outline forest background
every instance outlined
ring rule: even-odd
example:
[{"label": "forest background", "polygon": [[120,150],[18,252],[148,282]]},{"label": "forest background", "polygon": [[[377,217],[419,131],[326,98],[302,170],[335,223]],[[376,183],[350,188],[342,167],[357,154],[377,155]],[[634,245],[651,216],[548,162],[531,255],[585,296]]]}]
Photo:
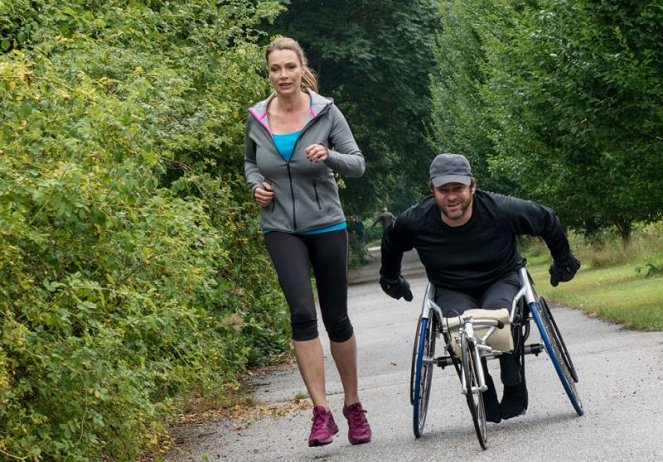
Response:
[{"label": "forest background", "polygon": [[[435,154],[446,151],[468,155],[481,188],[537,200],[554,208],[573,234],[596,246],[614,245],[613,233],[627,249],[635,232],[661,223],[663,202],[663,5],[656,1],[579,0],[348,1],[192,0],[0,0],[0,460],[134,460],[167,450],[168,422],[196,396],[221,405],[238,385],[236,374],[290,352],[288,313],[262,244],[257,210],[243,178],[243,135],[247,106],[269,94],[262,49],[276,33],[299,39],[320,79],[322,94],[333,97],[348,119],[367,161],[367,173],[362,179],[339,179],[345,212],[369,218],[386,206],[398,213],[426,193],[428,164]],[[661,272],[663,254],[652,252],[649,273]]]}]

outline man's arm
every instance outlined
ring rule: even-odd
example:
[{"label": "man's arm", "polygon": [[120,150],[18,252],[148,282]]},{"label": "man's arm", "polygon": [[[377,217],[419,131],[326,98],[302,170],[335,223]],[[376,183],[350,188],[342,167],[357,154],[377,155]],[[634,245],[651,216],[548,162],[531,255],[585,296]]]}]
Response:
[{"label": "man's arm", "polygon": [[397,299],[404,298],[407,302],[411,301],[413,297],[409,284],[405,278],[400,274],[401,270],[402,259],[404,251],[409,250],[413,247],[405,225],[405,220],[397,221],[386,228],[383,234],[381,249],[381,259],[382,265],[380,271],[381,276],[380,281],[380,285],[383,291],[392,298]]},{"label": "man's arm", "polygon": [[412,239],[407,228],[407,217],[401,216],[391,225],[384,229],[381,245],[381,266],[380,273],[381,277],[390,280],[396,280],[400,276],[403,253],[412,249],[413,245]]},{"label": "man's arm", "polygon": [[571,251],[568,239],[559,219],[552,209],[537,203],[516,199],[513,204],[513,210],[517,211],[516,230],[519,234],[528,234],[541,237],[545,242],[554,261],[549,270],[551,277],[550,282],[554,287],[560,282],[566,282],[573,278],[581,265]]}]

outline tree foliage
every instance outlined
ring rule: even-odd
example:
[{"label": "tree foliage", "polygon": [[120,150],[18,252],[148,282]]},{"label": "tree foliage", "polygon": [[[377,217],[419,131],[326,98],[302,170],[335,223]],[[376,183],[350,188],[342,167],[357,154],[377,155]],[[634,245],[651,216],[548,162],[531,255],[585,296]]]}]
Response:
[{"label": "tree foliage", "polygon": [[159,449],[164,432],[162,418],[174,410],[173,399],[188,391],[223,393],[223,386],[232,386],[234,373],[288,348],[285,308],[267,264],[255,219],[257,215],[241,178],[241,147],[246,107],[268,88],[255,69],[263,65],[256,25],[280,11],[274,2],[192,0],[188,1],[60,1],[0,1],[0,250],[0,456],[52,460],[93,460],[105,455],[120,460],[136,460],[145,449]]},{"label": "tree foliage", "polygon": [[[582,2],[551,1],[509,2],[498,0],[476,0],[465,3],[465,10],[456,16],[464,29],[474,31],[479,52],[468,54],[456,61],[446,62],[443,52],[438,55],[445,71],[435,85],[440,96],[455,101],[455,106],[438,109],[437,113],[447,118],[452,110],[461,128],[437,130],[443,136],[449,136],[450,142],[483,156],[495,180],[511,178],[517,190],[556,208],[565,223],[591,234],[606,226],[615,226],[626,240],[634,222],[660,219],[663,208],[663,189],[660,176],[663,160],[660,155],[663,127],[663,89],[660,78],[663,70],[663,45],[653,37],[660,37],[663,20],[663,7],[655,1],[624,2],[587,0]],[[447,92],[447,86],[463,78],[469,67],[478,78],[468,98]],[[444,52],[461,40],[458,31],[448,27],[440,34]],[[477,139],[463,145],[473,124],[484,131]],[[451,15],[458,2],[441,2],[443,14]]]},{"label": "tree foliage", "polygon": [[467,2],[454,0],[439,2],[441,26],[435,49],[435,60],[436,68],[432,76],[431,92],[432,96],[431,145],[438,147],[440,152],[462,153],[471,161],[474,176],[478,179],[481,188],[496,190],[503,189],[496,177],[488,168],[488,159],[495,150],[489,136],[493,128],[492,122],[485,114],[481,91],[485,83],[486,59],[481,33],[483,9],[478,7],[468,8]]},{"label": "tree foliage", "polygon": [[348,119],[367,161],[367,174],[360,179],[346,179],[347,189],[342,192],[342,198],[348,210],[359,213],[372,212],[386,204],[398,211],[410,204],[425,187],[428,167],[434,154],[425,143],[426,126],[430,113],[429,75],[434,67],[432,51],[437,23],[437,11],[433,1],[404,2],[393,0],[372,0],[325,2],[306,0],[284,1],[289,10],[277,19],[271,31],[298,39],[305,51],[311,66],[319,75],[322,94],[333,97]]}]

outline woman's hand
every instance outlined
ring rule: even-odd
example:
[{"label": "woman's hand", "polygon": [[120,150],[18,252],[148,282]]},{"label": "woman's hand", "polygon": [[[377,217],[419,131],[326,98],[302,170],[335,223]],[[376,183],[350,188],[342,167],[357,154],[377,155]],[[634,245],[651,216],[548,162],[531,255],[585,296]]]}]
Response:
[{"label": "woman's hand", "polygon": [[262,207],[264,207],[268,205],[272,202],[274,195],[273,189],[271,185],[267,182],[262,182],[262,186],[255,189],[254,194],[254,198],[257,203]]},{"label": "woman's hand", "polygon": [[328,149],[325,145],[321,144],[312,144],[305,149],[305,153],[306,157],[309,161],[316,162],[322,162],[328,159],[329,155],[328,153]]}]

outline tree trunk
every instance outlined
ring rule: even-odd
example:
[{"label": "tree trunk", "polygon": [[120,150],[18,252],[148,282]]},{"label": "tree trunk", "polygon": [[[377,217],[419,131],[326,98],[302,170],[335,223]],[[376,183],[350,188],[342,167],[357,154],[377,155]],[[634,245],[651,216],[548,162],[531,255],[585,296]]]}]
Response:
[{"label": "tree trunk", "polygon": [[618,222],[614,225],[616,225],[617,229],[622,241],[622,246],[627,247],[631,242],[632,230],[632,226],[630,222]]}]

